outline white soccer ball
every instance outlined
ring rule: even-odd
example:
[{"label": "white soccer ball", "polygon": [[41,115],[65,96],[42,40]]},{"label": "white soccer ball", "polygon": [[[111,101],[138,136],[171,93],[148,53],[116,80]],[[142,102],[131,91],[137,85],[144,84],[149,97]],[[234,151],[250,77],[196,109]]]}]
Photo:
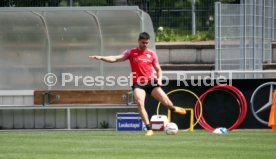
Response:
[{"label": "white soccer ball", "polygon": [[213,131],[213,133],[218,134],[227,134],[228,132],[227,128],[221,127],[217,128]]},{"label": "white soccer ball", "polygon": [[165,131],[167,135],[176,135],[178,132],[178,127],[175,123],[171,122],[172,123],[168,123],[165,127]]}]

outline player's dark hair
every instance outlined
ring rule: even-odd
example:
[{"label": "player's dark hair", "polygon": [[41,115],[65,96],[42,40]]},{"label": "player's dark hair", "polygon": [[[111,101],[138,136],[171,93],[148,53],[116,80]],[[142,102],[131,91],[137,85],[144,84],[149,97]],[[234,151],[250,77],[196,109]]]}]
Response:
[{"label": "player's dark hair", "polygon": [[146,32],[143,32],[139,34],[139,36],[138,40],[149,40],[150,39],[150,35]]}]

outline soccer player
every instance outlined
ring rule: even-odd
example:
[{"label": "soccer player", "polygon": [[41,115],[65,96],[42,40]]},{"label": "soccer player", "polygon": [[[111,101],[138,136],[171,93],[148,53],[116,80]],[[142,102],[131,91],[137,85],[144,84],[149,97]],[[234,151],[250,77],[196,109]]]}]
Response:
[{"label": "soccer player", "polygon": [[[138,43],[138,47],[126,50],[119,55],[111,56],[89,56],[89,60],[97,59],[95,60],[100,60],[111,63],[124,61],[129,59],[130,63],[132,72],[132,81],[133,83],[132,88],[134,92],[134,97],[136,102],[138,106],[139,113],[143,121],[146,125],[147,129],[146,136],[150,136],[154,134],[153,133],[150,123],[148,115],[145,109],[145,104],[144,106],[145,101],[146,93],[150,94],[152,96],[157,100],[161,102],[166,107],[174,112],[182,115],[186,114],[185,109],[180,107],[174,106],[172,102],[161,88],[162,82],[162,71],[156,53],[148,48],[149,43],[150,41],[150,37],[148,33],[144,32],[139,34]],[[157,77],[154,77],[152,67],[156,70]]]}]

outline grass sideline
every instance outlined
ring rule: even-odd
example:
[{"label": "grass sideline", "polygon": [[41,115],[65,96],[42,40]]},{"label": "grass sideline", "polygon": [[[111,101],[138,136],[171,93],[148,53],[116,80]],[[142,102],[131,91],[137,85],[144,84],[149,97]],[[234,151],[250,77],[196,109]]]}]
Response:
[{"label": "grass sideline", "polygon": [[0,159],[136,159],[184,159],[250,159],[265,159],[276,158],[276,132],[271,130],[237,130],[224,135],[215,134],[202,130],[196,130],[193,132],[181,132],[175,136],[171,135],[167,135],[163,132],[156,132],[154,136],[146,137],[143,132],[126,132],[104,131],[34,131],[30,132],[22,131],[0,132]]}]

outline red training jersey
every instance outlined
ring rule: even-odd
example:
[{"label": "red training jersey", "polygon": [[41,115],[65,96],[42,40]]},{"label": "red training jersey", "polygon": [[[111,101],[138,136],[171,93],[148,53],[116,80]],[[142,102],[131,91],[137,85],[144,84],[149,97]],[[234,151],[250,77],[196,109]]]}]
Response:
[{"label": "red training jersey", "polygon": [[133,48],[133,49],[126,50],[122,53],[124,56],[124,60],[128,59],[130,62],[132,73],[132,81],[134,84],[137,83],[147,83],[148,81],[156,79],[153,74],[152,68],[154,65],[159,63],[158,60],[157,56],[155,52],[149,49],[142,51],[137,48]]}]

